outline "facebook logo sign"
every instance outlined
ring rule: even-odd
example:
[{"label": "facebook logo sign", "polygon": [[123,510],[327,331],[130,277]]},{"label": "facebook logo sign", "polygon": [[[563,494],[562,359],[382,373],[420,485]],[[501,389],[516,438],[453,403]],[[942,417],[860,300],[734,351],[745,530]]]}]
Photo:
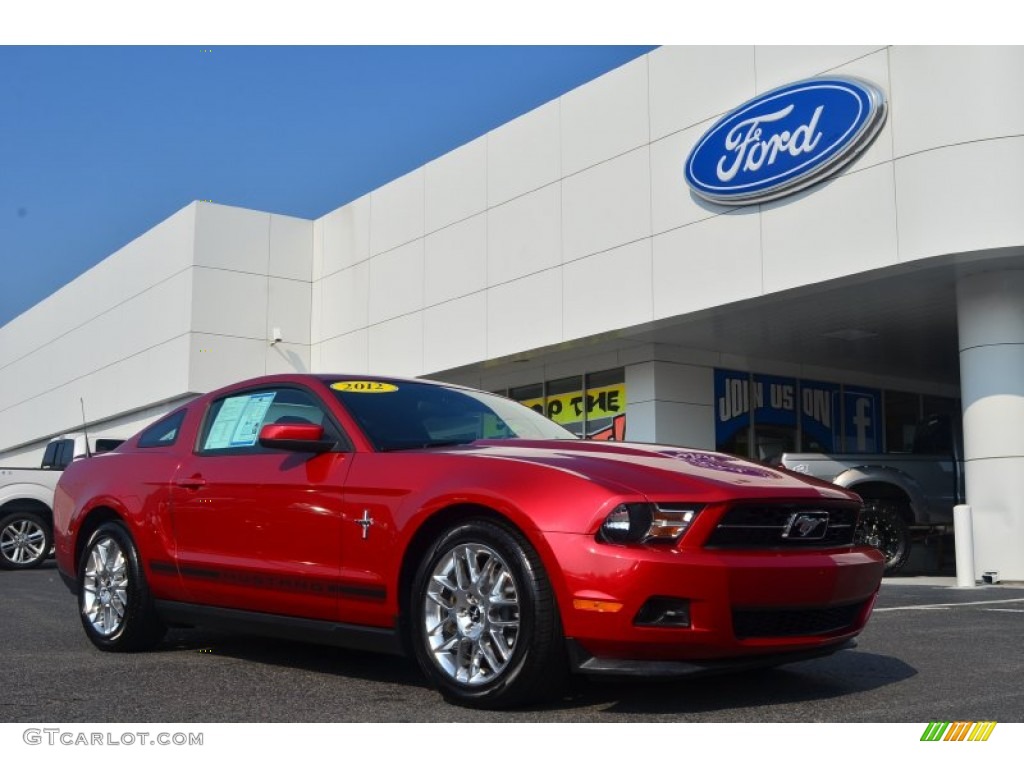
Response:
[{"label": "facebook logo sign", "polygon": [[845,452],[856,453],[875,453],[880,451],[880,390],[843,387]]}]

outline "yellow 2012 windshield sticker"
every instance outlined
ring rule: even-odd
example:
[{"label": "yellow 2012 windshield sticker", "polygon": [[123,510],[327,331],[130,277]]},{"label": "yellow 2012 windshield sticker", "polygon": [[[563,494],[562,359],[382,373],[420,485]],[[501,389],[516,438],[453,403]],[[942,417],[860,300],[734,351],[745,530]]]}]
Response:
[{"label": "yellow 2012 windshield sticker", "polygon": [[351,380],[332,383],[331,388],[342,392],[365,393],[386,393],[398,391],[398,386],[390,383],[377,381]]}]

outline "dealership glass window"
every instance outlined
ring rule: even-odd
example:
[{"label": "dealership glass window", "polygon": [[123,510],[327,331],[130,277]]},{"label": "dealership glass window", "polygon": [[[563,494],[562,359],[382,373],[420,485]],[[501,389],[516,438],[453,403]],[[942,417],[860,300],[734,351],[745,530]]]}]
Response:
[{"label": "dealership glass window", "polygon": [[886,451],[893,453],[909,453],[913,446],[915,428],[921,418],[921,399],[919,394],[887,390],[884,396]]},{"label": "dealership glass window", "polygon": [[715,406],[716,447],[720,451],[771,463],[784,451],[834,453],[909,452],[914,449],[915,429],[924,415],[945,414],[959,418],[959,404],[956,399],[841,384],[715,369]]},{"label": "dealership glass window", "polygon": [[624,369],[619,368],[587,374],[585,396],[585,435],[588,439],[620,441],[625,439],[626,417],[626,399]]},{"label": "dealership glass window", "polygon": [[791,378],[763,375],[754,375],[752,379],[752,389],[751,396],[754,406],[754,447],[753,458],[768,463],[776,463],[783,453],[795,451],[797,444],[797,419],[796,414],[797,392],[797,381]]},{"label": "dealership glass window", "polygon": [[590,439],[620,441],[625,438],[626,399],[624,369],[618,368],[557,379],[543,383],[510,388],[509,397],[541,413],[578,436]]},{"label": "dealership glass window", "polygon": [[717,369],[714,371],[715,393],[715,414],[716,448],[722,452],[745,457],[750,456],[751,435],[750,424],[751,396],[750,373]]},{"label": "dealership glass window", "polygon": [[531,408],[539,413],[544,414],[544,388],[542,383],[537,383],[528,385],[510,388],[508,391],[508,397]]},{"label": "dealership glass window", "polygon": [[546,382],[545,401],[545,413],[549,418],[578,436],[584,436],[584,412],[583,405],[582,376],[571,376]]}]

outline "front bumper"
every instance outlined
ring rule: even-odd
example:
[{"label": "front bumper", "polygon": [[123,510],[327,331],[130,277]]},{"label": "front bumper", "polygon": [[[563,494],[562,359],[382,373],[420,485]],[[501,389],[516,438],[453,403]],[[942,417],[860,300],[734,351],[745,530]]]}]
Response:
[{"label": "front bumper", "polygon": [[[687,662],[685,667],[669,665],[661,673],[678,675],[744,664],[761,666],[784,663],[780,658],[791,654],[793,660],[832,653],[861,632],[873,608],[885,563],[877,550],[860,546],[818,551],[745,551],[691,548],[668,549],[654,546],[619,546],[600,543],[591,535],[548,533],[545,537],[559,566],[561,615],[566,638],[571,638],[570,653],[579,671],[614,674],[642,674],[628,669],[657,669],[650,662]],[[688,602],[689,627],[637,625],[637,614],[652,597],[680,599]]]}]

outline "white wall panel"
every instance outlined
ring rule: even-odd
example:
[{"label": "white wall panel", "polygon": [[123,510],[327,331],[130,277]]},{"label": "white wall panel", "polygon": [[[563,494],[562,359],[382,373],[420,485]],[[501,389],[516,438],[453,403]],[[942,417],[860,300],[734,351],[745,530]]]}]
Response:
[{"label": "white wall panel", "polygon": [[555,343],[562,339],[562,273],[559,267],[492,288],[488,292],[487,314],[488,356],[494,358]]},{"label": "white wall panel", "polygon": [[289,373],[307,373],[311,371],[310,346],[299,344],[278,343],[272,347],[268,345],[265,354],[265,370],[266,374]]},{"label": "white wall panel", "polygon": [[640,57],[592,81],[585,86],[571,91],[561,98],[561,145],[563,174],[569,175],[637,148],[649,141],[647,57]]},{"label": "white wall panel", "polygon": [[490,209],[487,215],[487,280],[490,285],[502,283],[559,265],[562,261],[561,184],[552,184]]},{"label": "white wall panel", "polygon": [[647,239],[578,260],[566,265],[563,271],[563,297],[564,315],[563,338],[568,340],[636,325],[652,320],[652,262],[651,241]]},{"label": "white wall panel", "polygon": [[886,96],[890,111],[886,121],[869,147],[862,152],[853,162],[842,170],[841,174],[849,174],[893,159],[893,144],[891,107],[892,103],[889,82],[889,64],[888,49],[883,50],[861,57],[850,63],[831,70],[828,74],[858,77],[869,81],[882,89]]},{"label": "white wall panel", "polygon": [[[699,405],[666,401],[657,401],[657,420],[654,440],[660,444],[674,445],[711,450],[715,449],[714,408],[710,405]],[[627,422],[627,436],[629,436],[629,426]]]},{"label": "white wall panel", "polygon": [[267,275],[269,266],[270,236],[270,214],[244,209],[208,203],[199,203],[196,210],[194,263],[201,266]]},{"label": "white wall panel", "polygon": [[273,214],[270,217],[270,242],[269,275],[309,282],[312,278],[313,240],[313,222],[309,220]]},{"label": "white wall panel", "polygon": [[487,172],[488,204],[494,206],[532,190],[556,181],[561,175],[560,105],[556,99],[492,131],[487,138],[488,167]]},{"label": "white wall panel", "polygon": [[[84,324],[94,317],[176,274],[188,269],[192,262],[196,204],[192,204],[180,210],[56,292],[0,328],[0,381],[6,366],[52,340]],[[48,370],[45,375],[52,378],[53,370]]]},{"label": "white wall panel", "polygon": [[196,332],[191,334],[188,370],[188,391],[207,392],[226,385],[265,374],[267,341],[261,338],[243,338],[232,336],[214,335]]},{"label": "white wall panel", "polygon": [[712,204],[694,196],[685,180],[684,169],[688,154],[704,132],[712,125],[709,121],[692,128],[677,132],[652,144],[650,148],[651,184],[650,192],[652,209],[651,216],[653,232],[658,234],[680,226],[703,220],[733,209],[729,207]]},{"label": "white wall panel", "polygon": [[679,228],[655,237],[653,243],[653,317],[665,318],[757,296],[762,294],[760,218],[755,208],[748,208]]},{"label": "white wall panel", "polygon": [[941,146],[990,138],[1024,134],[1024,99],[1019,97],[1024,90],[1024,47],[974,46],[937,47],[899,46],[891,50],[894,146],[897,157]]},{"label": "white wall panel", "polygon": [[473,141],[450,152],[425,166],[425,231],[431,232],[483,211],[487,204],[487,140],[486,136]]},{"label": "white wall panel", "polygon": [[200,267],[196,267],[193,272],[192,330],[198,333],[216,334],[266,340],[268,281],[267,275],[253,274]]},{"label": "white wall panel", "polygon": [[368,317],[369,297],[369,279],[370,267],[369,262],[362,262],[350,268],[334,273],[320,281],[322,288],[322,305],[321,338],[325,340],[366,327],[369,323]]},{"label": "white wall panel", "polygon": [[369,258],[370,254],[371,195],[366,195],[328,214],[320,219],[323,231],[321,276],[326,276]]},{"label": "white wall panel", "polygon": [[487,214],[479,214],[426,236],[424,247],[424,281],[423,302],[428,306],[482,290],[487,283]]},{"label": "white wall panel", "polygon": [[425,232],[424,207],[424,170],[420,168],[370,193],[370,254],[374,255],[389,250],[423,236]]},{"label": "white wall panel", "polygon": [[370,260],[369,297],[369,323],[374,324],[393,317],[421,309],[423,305],[424,267],[424,242],[422,238],[375,257]]},{"label": "white wall panel", "polygon": [[315,371],[320,372],[351,373],[378,373],[371,370],[368,361],[368,332],[364,328],[357,331],[330,339],[317,346],[319,350],[320,359]]},{"label": "white wall panel", "polygon": [[311,286],[309,282],[270,277],[269,286],[266,332],[266,338],[273,339],[272,332],[275,327],[281,329],[283,342],[307,346],[310,342],[311,316]]},{"label": "white wall panel", "polygon": [[423,312],[423,373],[437,372],[487,359],[486,340],[487,297],[484,291],[429,308]]},{"label": "white wall panel", "polygon": [[655,140],[710,119],[732,109],[755,95],[754,50],[751,46],[665,46],[649,53],[651,139]]},{"label": "white wall panel", "polygon": [[324,339],[323,328],[324,307],[323,300],[323,290],[324,280],[317,280],[311,284],[311,308],[310,343],[317,343]]},{"label": "white wall panel", "polygon": [[381,375],[414,376],[423,372],[423,312],[418,312],[371,326],[368,330],[368,367],[372,373]]},{"label": "white wall panel", "polygon": [[886,164],[827,182],[803,193],[762,206],[762,220],[764,287],[766,293],[809,284],[895,264],[897,259],[895,193],[891,166]]},{"label": "white wall panel", "polygon": [[311,274],[311,280],[315,281],[321,279],[324,275],[324,241],[325,217],[312,221],[312,251]]},{"label": "white wall panel", "polygon": [[[754,53],[756,62],[757,88],[759,94],[795,81],[824,74],[834,74],[836,69],[875,52],[885,49],[882,45],[862,46],[821,45],[823,46],[756,46]],[[887,82],[879,82],[883,87],[887,87]]]},{"label": "white wall panel", "polygon": [[[191,271],[185,271],[119,304],[53,340],[39,344],[35,351],[4,367],[0,379],[0,445],[12,444],[30,439],[33,435],[18,435],[8,422],[19,409],[35,410],[39,404],[34,400],[41,394],[57,390],[66,384],[81,388],[83,380],[96,370],[111,366],[186,332],[189,328],[191,297]],[[174,395],[165,382],[160,390],[163,398]],[[94,418],[108,417],[111,412],[95,410]],[[127,399],[134,404],[139,402],[134,391]]]},{"label": "white wall panel", "polygon": [[965,144],[926,152],[897,160],[895,167],[897,204],[899,212],[899,257],[904,261],[964,251],[1022,245],[1024,239],[1024,136]]},{"label": "white wall panel", "polygon": [[644,147],[565,179],[562,184],[563,246],[563,260],[568,261],[630,242],[651,235],[651,211],[649,149]]}]

